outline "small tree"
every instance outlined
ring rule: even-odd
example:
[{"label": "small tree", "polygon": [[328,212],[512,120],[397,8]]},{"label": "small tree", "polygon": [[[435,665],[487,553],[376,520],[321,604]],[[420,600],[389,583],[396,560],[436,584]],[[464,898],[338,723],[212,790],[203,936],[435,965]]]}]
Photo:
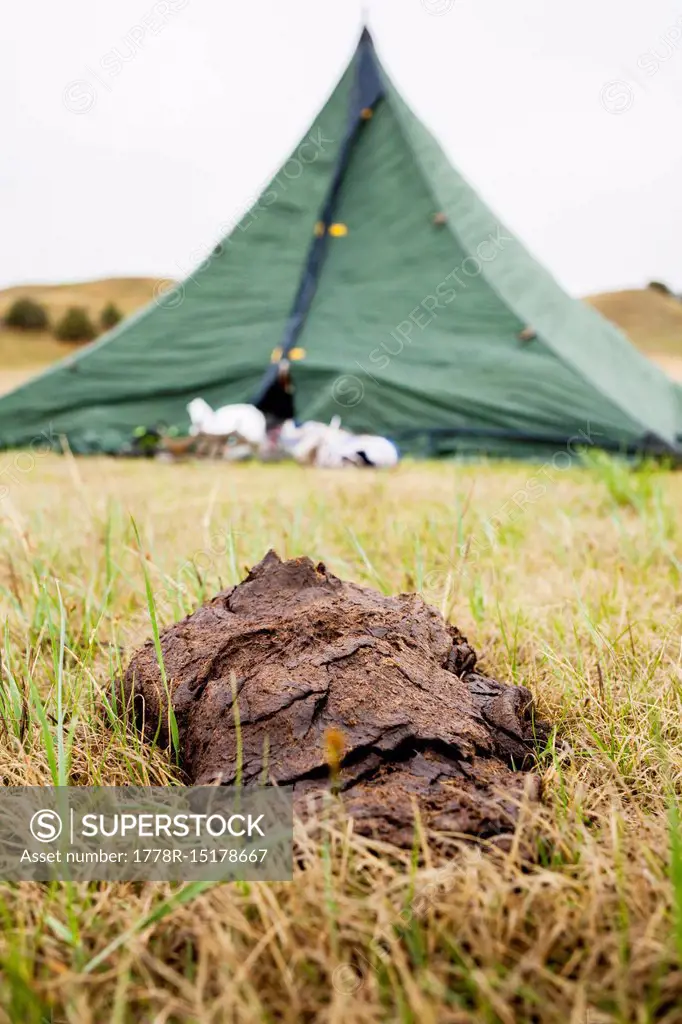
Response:
[{"label": "small tree", "polygon": [[6,326],[25,331],[43,331],[49,329],[49,319],[45,307],[28,297],[18,299],[13,302],[5,316],[5,322]]},{"label": "small tree", "polygon": [[664,283],[659,281],[650,281],[648,285],[648,289],[667,295],[672,295],[671,289]]},{"label": "small tree", "polygon": [[123,318],[123,314],[113,302],[109,302],[103,309],[100,315],[100,325],[105,332],[116,326]]},{"label": "small tree", "polygon": [[56,338],[62,341],[77,342],[91,341],[95,336],[97,332],[87,311],[81,307],[70,307],[56,325],[54,333]]}]

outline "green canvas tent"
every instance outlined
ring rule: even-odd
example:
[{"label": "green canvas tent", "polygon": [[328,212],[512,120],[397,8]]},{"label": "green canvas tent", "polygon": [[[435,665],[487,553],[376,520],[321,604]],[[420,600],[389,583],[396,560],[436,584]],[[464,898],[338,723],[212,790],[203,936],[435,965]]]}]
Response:
[{"label": "green canvas tent", "polygon": [[446,158],[437,143],[404,102],[377,59],[369,33],[364,31],[351,63],[309,132],[246,216],[183,283],[94,343],[0,400],[0,446],[25,446],[44,433],[66,435],[73,451],[119,452],[138,424],[164,423],[187,429],[186,402],[199,395],[213,405],[261,400],[273,382],[280,353],[291,356],[297,418],[327,420],[336,413],[354,431],[387,434],[413,454],[476,453],[535,455],[591,443],[613,450],[677,452],[682,430],[682,392],[597,313],[569,297],[500,222]]}]

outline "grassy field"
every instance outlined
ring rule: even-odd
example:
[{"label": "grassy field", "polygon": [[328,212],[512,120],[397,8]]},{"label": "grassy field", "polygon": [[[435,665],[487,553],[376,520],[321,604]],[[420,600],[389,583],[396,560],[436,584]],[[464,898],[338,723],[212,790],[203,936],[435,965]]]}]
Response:
[{"label": "grassy field", "polygon": [[6,454],[0,460],[0,605],[4,627],[0,700],[0,769],[3,784],[49,784],[61,777],[76,785],[173,782],[173,765],[158,749],[153,756],[106,711],[112,682],[136,646],[151,633],[143,569],[150,575],[161,620],[167,624],[243,574],[272,545],[283,556],[309,554],[342,576],[392,592],[418,588],[465,632],[493,676],[526,684],[558,731],[540,757],[544,804],[523,807],[518,831],[508,848],[453,839],[450,856],[438,859],[422,836],[417,857],[398,851],[377,852],[343,823],[327,822],[322,846],[299,827],[300,856],[293,883],[215,885],[206,889],[158,884],[0,885],[0,1022],[156,1022],[392,1022],[486,1024],[682,1021],[682,838],[678,806],[682,773],[682,664],[681,660],[682,476],[646,469],[634,474],[605,459],[586,469],[524,466],[404,465],[395,473],[327,473],[286,466],[173,465]]}]

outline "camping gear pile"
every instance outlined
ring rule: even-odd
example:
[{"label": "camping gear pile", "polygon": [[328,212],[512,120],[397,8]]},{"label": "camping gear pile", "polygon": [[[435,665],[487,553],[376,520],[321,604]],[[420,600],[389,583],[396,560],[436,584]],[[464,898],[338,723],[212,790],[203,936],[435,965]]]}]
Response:
[{"label": "camping gear pile", "polygon": [[[283,561],[271,550],[238,586],[223,591],[191,615],[160,633],[160,655],[151,639],[132,657],[124,679],[125,696],[149,742],[171,745],[170,722],[176,721],[179,762],[190,785],[262,785],[265,780],[292,787],[301,814],[331,786],[355,820],[356,831],[410,848],[415,842],[415,802],[424,825],[445,834],[490,836],[513,832],[524,800],[540,796],[540,778],[526,770],[533,766],[535,744],[546,736],[545,726],[534,719],[532,695],[523,687],[498,682],[479,670],[476,654],[462,634],[416,594],[384,595],[333,576],[324,565],[305,557]],[[164,686],[158,664],[162,664],[173,687]]]},{"label": "camping gear pile", "polygon": [[214,411],[204,399],[194,398],[187,407],[191,423],[189,437],[170,436],[158,431],[147,431],[145,437],[158,439],[155,447],[147,446],[139,454],[156,454],[168,459],[188,457],[217,458],[227,461],[241,461],[254,458],[266,462],[292,459],[300,464],[324,468],[368,467],[389,468],[398,464],[399,456],[396,446],[386,438],[370,435],[356,435],[342,428],[338,415],[328,424],[312,421],[297,425],[293,419],[268,427],[265,415],[254,406],[242,404],[222,407]]}]

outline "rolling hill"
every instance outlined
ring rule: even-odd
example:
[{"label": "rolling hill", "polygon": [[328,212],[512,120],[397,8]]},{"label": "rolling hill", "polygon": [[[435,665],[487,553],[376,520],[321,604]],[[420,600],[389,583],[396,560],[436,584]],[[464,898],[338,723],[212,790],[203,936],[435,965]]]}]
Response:
[{"label": "rolling hill", "polygon": [[619,326],[642,351],[658,355],[663,354],[682,357],[682,301],[652,289],[620,291],[591,296],[585,300],[604,316]]},{"label": "rolling hill", "polygon": [[[84,307],[96,324],[106,303],[113,302],[126,316],[151,301],[168,282],[158,278],[111,278],[80,283],[56,285],[26,285],[16,286],[0,291],[0,321],[17,298],[27,297],[44,305],[49,313],[51,323],[55,323],[71,305]],[[0,394],[11,389],[46,366],[62,358],[79,346],[58,341],[48,332],[24,332],[6,328],[0,325]]]},{"label": "rolling hill", "polygon": [[648,288],[639,290],[627,290],[588,297],[586,301],[623,330],[637,347],[651,358],[676,380],[682,381],[682,302],[671,295],[666,295],[654,289]]}]

